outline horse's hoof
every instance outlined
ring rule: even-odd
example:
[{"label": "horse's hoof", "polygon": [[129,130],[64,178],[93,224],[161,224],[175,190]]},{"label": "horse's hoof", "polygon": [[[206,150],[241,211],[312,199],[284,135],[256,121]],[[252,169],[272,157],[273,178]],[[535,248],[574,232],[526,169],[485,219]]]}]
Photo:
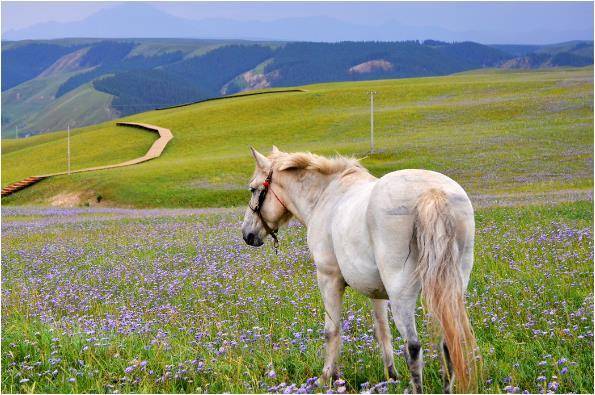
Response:
[{"label": "horse's hoof", "polygon": [[315,383],[318,388],[322,388],[328,384],[328,380],[326,380],[322,377],[319,377],[316,381]]},{"label": "horse's hoof", "polygon": [[325,368],[322,373],[317,382],[320,387],[325,386],[327,386],[332,387],[333,383],[340,378],[340,375],[338,369],[335,369]]},{"label": "horse's hoof", "polygon": [[394,379],[392,380],[396,381],[398,380],[398,376],[396,370],[395,370],[393,365],[390,365],[387,370],[388,371],[388,375],[389,379]]},{"label": "horse's hoof", "polygon": [[319,387],[323,387],[328,386],[328,387],[332,386],[332,383],[334,380],[331,375],[325,372],[323,372],[320,376],[317,381],[317,383]]}]

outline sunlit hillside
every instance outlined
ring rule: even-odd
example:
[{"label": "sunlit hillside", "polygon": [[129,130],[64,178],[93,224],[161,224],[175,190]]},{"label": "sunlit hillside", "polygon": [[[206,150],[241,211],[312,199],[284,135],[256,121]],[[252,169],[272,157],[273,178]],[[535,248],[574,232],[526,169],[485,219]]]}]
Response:
[{"label": "sunlit hillside", "polygon": [[[285,151],[305,150],[330,155],[337,153],[363,158],[362,163],[376,176],[401,168],[425,168],[443,172],[458,181],[475,197],[512,194],[584,192],[592,188],[593,155],[593,68],[519,72],[505,71],[485,71],[441,77],[322,84],[303,87],[305,92],[281,93],[226,99],[166,110],[143,113],[125,118],[170,128],[175,137],[159,159],[131,167],[52,178],[4,199],[3,204],[42,204],[63,193],[102,196],[101,204],[141,207],[185,207],[242,205],[247,196],[245,187],[254,166],[248,148],[252,145],[266,153],[274,143]],[[153,136],[143,131],[115,127],[111,122],[75,131],[73,139],[73,169],[136,157],[150,146]],[[33,175],[65,168],[65,134],[61,132],[17,141],[3,140],[2,185]],[[369,90],[376,91],[375,134],[377,153],[369,155]]]}]

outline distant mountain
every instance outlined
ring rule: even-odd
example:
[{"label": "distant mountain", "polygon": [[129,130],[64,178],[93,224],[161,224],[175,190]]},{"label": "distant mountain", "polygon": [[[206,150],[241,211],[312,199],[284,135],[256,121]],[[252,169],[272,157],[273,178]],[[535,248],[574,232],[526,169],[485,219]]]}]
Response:
[{"label": "distant mountain", "polygon": [[[67,124],[78,127],[115,118],[122,114],[135,112],[135,107],[126,103],[117,107],[120,98],[94,88],[94,81],[114,74],[142,70],[148,70],[189,57],[198,56],[221,46],[243,43],[243,41],[223,40],[155,39],[115,39],[111,40],[95,39],[62,39],[37,41],[2,41],[2,133],[3,137],[15,135],[18,131],[21,136],[46,132],[65,128]],[[205,96],[197,91],[184,90],[177,93],[175,100],[169,94],[167,102],[157,101],[151,96],[151,106],[144,105],[143,109],[194,99]],[[168,86],[166,78],[159,83]]]},{"label": "distant mountain", "polygon": [[587,66],[593,64],[594,49],[592,41],[572,41],[563,43],[540,46],[528,45],[493,45],[492,47],[515,56],[502,64],[498,67],[508,69],[531,69],[549,67],[560,67],[564,66],[577,67]]},{"label": "distant mountain", "polygon": [[335,42],[342,41],[392,41],[438,39],[445,41],[464,41],[471,40],[483,43],[505,42],[510,43],[545,43],[558,42],[576,39],[589,39],[593,37],[593,30],[558,31],[545,29],[541,31],[514,32],[482,30],[472,31],[454,31],[435,26],[408,26],[395,21],[374,25],[356,24],[325,16],[284,18],[270,21],[246,21],[218,18],[194,20],[177,17],[143,3],[129,2],[104,9],[80,21],[63,23],[53,22],[42,23],[18,30],[10,30],[2,34],[3,40],[48,39],[71,37],[90,37],[119,38],[123,37],[203,38],[297,41]]},{"label": "distant mountain", "polygon": [[173,39],[75,39],[2,42],[2,132],[4,137],[11,136],[19,130],[20,134],[45,132],[64,128],[68,124],[79,127],[125,115],[248,90],[336,81],[349,81],[441,75],[488,67],[527,68],[566,66],[581,66],[593,64],[593,42],[570,42],[548,46],[503,45],[488,46],[472,42],[414,41],[386,42],[343,42],[335,43]]}]

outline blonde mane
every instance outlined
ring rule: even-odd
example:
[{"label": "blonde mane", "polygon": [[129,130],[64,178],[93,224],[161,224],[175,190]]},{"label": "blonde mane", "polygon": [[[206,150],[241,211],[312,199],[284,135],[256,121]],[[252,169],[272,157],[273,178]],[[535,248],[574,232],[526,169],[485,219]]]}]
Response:
[{"label": "blonde mane", "polygon": [[273,167],[279,171],[294,169],[312,170],[317,171],[323,174],[328,175],[345,172],[350,172],[358,170],[367,171],[359,162],[357,159],[338,155],[332,158],[329,158],[307,152],[286,153],[278,151],[270,154],[268,158],[273,161]]}]

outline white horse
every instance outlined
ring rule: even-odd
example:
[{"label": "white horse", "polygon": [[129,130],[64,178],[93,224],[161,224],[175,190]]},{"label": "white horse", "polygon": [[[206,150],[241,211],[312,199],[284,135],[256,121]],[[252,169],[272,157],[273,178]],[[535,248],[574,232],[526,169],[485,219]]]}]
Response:
[{"label": "white horse", "polygon": [[405,355],[414,392],[421,393],[423,357],[416,329],[415,316],[416,302],[421,290],[425,306],[442,333],[444,392],[451,392],[455,376],[462,390],[471,390],[475,384],[475,341],[464,305],[464,295],[473,265],[474,215],[471,203],[462,187],[446,176],[436,172],[421,170],[402,170],[389,173],[379,179],[373,176],[355,160],[341,157],[331,159],[308,153],[284,153],[274,147],[268,158],[252,149],[257,166],[249,186],[253,194],[242,225],[243,239],[251,246],[261,246],[269,233],[276,240],[276,231],[294,216],[307,227],[307,242],[317,268],[317,277],[325,308],[325,334],[326,356],[321,379],[323,383],[338,376],[337,361],[341,343],[340,322],[342,298],[345,287],[349,286],[373,299],[375,332],[380,345],[387,376],[396,380],[387,305],[389,300],[395,325],[407,344]]}]

